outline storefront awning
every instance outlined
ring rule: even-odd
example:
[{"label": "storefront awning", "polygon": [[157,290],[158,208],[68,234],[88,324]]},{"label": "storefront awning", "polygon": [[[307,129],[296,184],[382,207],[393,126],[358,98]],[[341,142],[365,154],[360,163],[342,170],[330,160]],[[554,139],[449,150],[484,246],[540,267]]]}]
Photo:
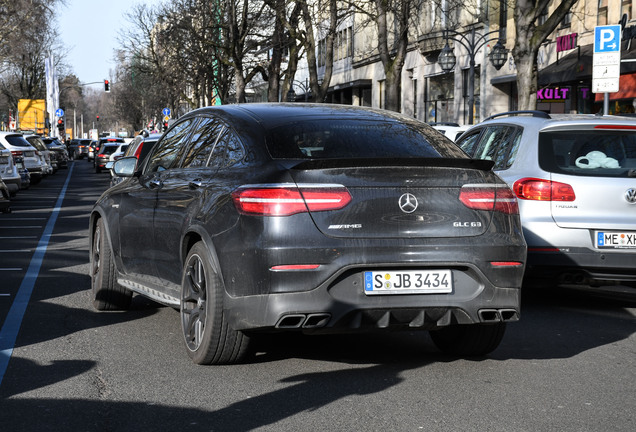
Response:
[{"label": "storefront awning", "polygon": [[[538,85],[542,87],[553,85],[562,85],[573,82],[580,81],[587,81],[591,82],[592,77],[593,55],[593,44],[578,47],[552,64],[539,71],[538,76]],[[630,41],[623,41],[621,45],[621,60],[629,60],[636,59],[636,43],[630,43]],[[636,72],[636,62],[621,62],[621,75],[626,74],[630,74]]]},{"label": "storefront awning", "polygon": [[517,74],[510,74],[508,75],[504,75],[495,77],[491,79],[491,84],[494,85],[498,85],[516,81],[517,76],[515,75]]},{"label": "storefront awning", "polygon": [[592,65],[593,45],[592,44],[581,47],[578,47],[574,50],[538,72],[538,86],[562,85],[565,83],[582,80],[591,80],[592,74]]}]

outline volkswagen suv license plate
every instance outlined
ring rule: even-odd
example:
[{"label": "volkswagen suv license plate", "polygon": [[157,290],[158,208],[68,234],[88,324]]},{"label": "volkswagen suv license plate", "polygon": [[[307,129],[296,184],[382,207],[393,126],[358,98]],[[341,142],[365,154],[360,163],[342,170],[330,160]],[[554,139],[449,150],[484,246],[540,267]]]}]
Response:
[{"label": "volkswagen suv license plate", "polygon": [[636,232],[616,232],[596,231],[595,240],[595,244],[596,248],[636,248]]},{"label": "volkswagen suv license plate", "polygon": [[407,271],[370,271],[364,272],[365,286],[364,290],[367,295],[390,294],[412,294],[435,293],[448,293],[452,292],[452,274],[450,270],[409,270]]}]

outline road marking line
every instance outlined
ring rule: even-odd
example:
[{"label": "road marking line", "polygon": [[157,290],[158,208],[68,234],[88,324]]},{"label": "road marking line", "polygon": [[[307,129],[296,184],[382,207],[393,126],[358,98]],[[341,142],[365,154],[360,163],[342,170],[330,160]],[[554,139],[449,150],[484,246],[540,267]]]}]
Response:
[{"label": "road marking line", "polygon": [[36,281],[38,277],[45,253],[63,202],[64,197],[70,181],[73,165],[69,169],[67,177],[50,216],[45,229],[40,240],[24,277],[6,318],[5,322],[0,330],[0,387],[12,354],[17,336]]}]

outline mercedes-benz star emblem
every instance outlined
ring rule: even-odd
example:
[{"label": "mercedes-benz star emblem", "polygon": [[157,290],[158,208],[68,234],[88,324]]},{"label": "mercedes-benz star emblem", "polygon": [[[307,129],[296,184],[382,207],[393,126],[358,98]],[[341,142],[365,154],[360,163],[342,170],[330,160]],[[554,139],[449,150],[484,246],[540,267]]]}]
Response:
[{"label": "mercedes-benz star emblem", "polygon": [[626,191],[624,196],[627,202],[633,204],[635,204],[636,202],[636,189],[632,188],[631,188]]},{"label": "mercedes-benz star emblem", "polygon": [[411,213],[416,210],[418,206],[418,202],[416,197],[410,193],[404,193],[399,199],[399,206],[401,210],[405,213]]}]

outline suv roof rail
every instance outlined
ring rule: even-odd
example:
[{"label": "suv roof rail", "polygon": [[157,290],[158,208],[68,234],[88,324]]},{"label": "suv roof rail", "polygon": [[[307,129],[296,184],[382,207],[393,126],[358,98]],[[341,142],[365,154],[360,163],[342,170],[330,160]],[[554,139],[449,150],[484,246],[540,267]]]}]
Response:
[{"label": "suv roof rail", "polygon": [[531,117],[535,117],[547,119],[551,119],[550,115],[544,111],[532,110],[522,110],[518,111],[512,111],[495,114],[489,117],[484,120],[485,121],[504,116],[514,116],[524,114],[528,114],[533,116]]}]

